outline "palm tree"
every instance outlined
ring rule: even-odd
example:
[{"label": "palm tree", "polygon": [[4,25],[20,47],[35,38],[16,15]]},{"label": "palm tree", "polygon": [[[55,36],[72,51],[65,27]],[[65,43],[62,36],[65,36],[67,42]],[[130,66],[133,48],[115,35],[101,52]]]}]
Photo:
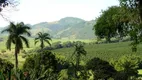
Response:
[{"label": "palm tree", "polygon": [[48,43],[51,47],[51,45],[49,41],[50,39],[51,41],[50,35],[48,33],[44,33],[41,32],[37,33],[38,37],[36,38],[35,39],[35,44],[40,41],[41,42],[40,46],[42,50],[45,46],[44,42]]},{"label": "palm tree", "polygon": [[73,54],[72,53],[72,57],[74,54],[76,58],[75,71],[75,75],[77,78],[77,71],[79,71],[80,61],[80,59],[82,55],[86,56],[87,52],[86,52],[82,43],[78,42],[76,42],[75,46],[75,50]]},{"label": "palm tree", "polygon": [[76,55],[76,67],[78,68],[80,64],[80,59],[81,55],[85,55],[86,57],[87,52],[85,50],[83,45],[78,43],[76,44],[75,45],[75,50],[73,54],[74,55]]},{"label": "palm tree", "polygon": [[29,31],[30,27],[29,27],[23,24],[25,23],[21,22],[16,24],[16,25],[12,22],[11,21],[9,27],[2,31],[1,33],[6,32],[10,33],[9,34],[8,39],[6,43],[6,45],[7,49],[11,50],[11,44],[13,43],[15,46],[15,59],[16,71],[18,68],[18,53],[19,53],[22,48],[23,50],[23,43],[21,42],[24,42],[26,46],[26,47],[30,47],[29,46],[28,40],[24,37],[26,36],[23,36],[24,34],[28,36],[32,36],[31,35]]}]

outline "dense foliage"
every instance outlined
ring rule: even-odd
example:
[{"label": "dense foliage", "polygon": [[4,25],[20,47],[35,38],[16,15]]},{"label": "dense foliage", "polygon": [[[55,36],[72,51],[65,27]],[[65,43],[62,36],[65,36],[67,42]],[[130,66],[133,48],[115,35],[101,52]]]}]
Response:
[{"label": "dense foliage", "polygon": [[[25,64],[23,66],[23,70],[28,72],[30,75],[29,75],[32,80],[39,79],[39,80],[42,79],[42,80],[45,79],[49,79],[54,78],[56,77],[56,73],[58,73],[57,65],[57,61],[54,54],[48,51],[43,51],[37,54],[32,55],[26,59]],[[51,79],[53,80],[55,79]]]},{"label": "dense foliage", "polygon": [[10,80],[11,78],[12,69],[14,68],[14,65],[10,62],[6,60],[0,58],[0,80],[4,80],[9,79]]},{"label": "dense foliage", "polygon": [[91,60],[87,62],[86,67],[87,65],[87,69],[92,70],[94,76],[94,80],[103,79],[107,79],[114,76],[116,73],[116,71],[113,66],[112,66],[106,61],[104,61],[98,58],[95,58],[91,59]]},{"label": "dense foliage", "polygon": [[29,31],[30,27],[26,26],[23,22],[19,23],[18,22],[15,26],[15,24],[11,22],[9,26],[9,27],[2,31],[2,34],[4,32],[8,32],[9,33],[8,40],[7,39],[6,45],[7,49],[11,50],[11,44],[13,43],[15,46],[15,60],[16,68],[18,68],[18,58],[17,57],[19,56],[17,56],[21,49],[23,49],[23,43],[21,42],[24,42],[28,48],[29,46],[28,39],[25,38],[25,36],[23,36],[23,34],[28,36],[32,36],[31,35]]},{"label": "dense foliage", "polygon": [[107,40],[105,41],[111,42],[111,38],[114,37],[118,37],[120,41],[121,40],[124,39],[122,38],[128,35],[129,28],[128,24],[127,24],[129,20],[128,15],[123,14],[126,13],[126,9],[125,11],[123,7],[115,6],[111,6],[113,7],[109,7],[107,10],[103,11],[101,16],[97,18],[96,23],[94,26],[95,34],[100,38],[104,38]]}]

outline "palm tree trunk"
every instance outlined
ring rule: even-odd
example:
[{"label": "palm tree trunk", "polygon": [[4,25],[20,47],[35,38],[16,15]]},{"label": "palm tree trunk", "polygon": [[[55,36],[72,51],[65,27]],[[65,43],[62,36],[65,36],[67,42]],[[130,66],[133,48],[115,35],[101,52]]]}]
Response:
[{"label": "palm tree trunk", "polygon": [[41,42],[41,49],[45,48],[44,47],[44,44],[42,40]]},{"label": "palm tree trunk", "polygon": [[15,47],[15,61],[16,71],[18,68],[18,49],[16,45]]},{"label": "palm tree trunk", "polygon": [[80,54],[78,53],[77,52],[76,61],[76,66],[75,73],[75,77],[78,78],[77,73],[77,71],[79,71],[80,57]]},{"label": "palm tree trunk", "polygon": [[80,59],[80,54],[78,53],[76,57],[76,63],[77,71],[79,69]]},{"label": "palm tree trunk", "polygon": [[11,80],[11,70],[9,70],[8,73],[8,80]]}]

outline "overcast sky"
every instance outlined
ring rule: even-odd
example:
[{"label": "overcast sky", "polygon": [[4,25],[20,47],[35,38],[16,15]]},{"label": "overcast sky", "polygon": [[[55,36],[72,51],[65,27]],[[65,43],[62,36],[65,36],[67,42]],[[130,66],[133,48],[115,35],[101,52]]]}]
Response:
[{"label": "overcast sky", "polygon": [[[8,17],[10,21],[18,22],[22,21],[27,24],[27,23],[31,24],[35,24],[41,22],[50,22],[60,20],[61,18],[68,17],[77,17],[86,20],[86,21],[93,20],[98,16],[100,15],[101,10],[104,10],[113,5],[119,5],[119,4],[118,0],[20,0],[19,5],[18,5],[16,10],[8,11],[3,11],[2,13]],[[0,16],[0,27],[4,27],[4,26],[8,25],[8,22],[6,21]]]}]

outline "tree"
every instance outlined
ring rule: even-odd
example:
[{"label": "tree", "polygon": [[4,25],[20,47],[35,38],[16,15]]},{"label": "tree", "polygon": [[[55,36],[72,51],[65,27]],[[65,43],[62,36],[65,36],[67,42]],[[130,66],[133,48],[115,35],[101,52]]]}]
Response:
[{"label": "tree", "polygon": [[86,65],[88,70],[92,70],[93,71],[94,79],[94,80],[103,79],[107,79],[111,77],[113,77],[113,76],[116,72],[116,71],[113,66],[112,66],[106,61],[102,60],[98,58],[94,58],[90,60],[89,60]]},{"label": "tree", "polygon": [[76,44],[75,46],[75,50],[73,54],[74,55],[76,55],[76,67],[78,68],[80,64],[80,59],[81,55],[85,55],[86,57],[87,52],[85,51],[84,46],[80,44]]},{"label": "tree", "polygon": [[0,12],[4,9],[2,8],[6,8],[5,7],[10,5],[14,5],[15,1],[13,0],[0,0]]},{"label": "tree", "polygon": [[41,42],[40,46],[42,50],[45,46],[44,42],[48,43],[51,47],[51,45],[49,41],[50,39],[51,41],[50,35],[48,33],[44,33],[40,32],[37,34],[38,36],[39,37],[35,38],[35,44],[40,41]]},{"label": "tree", "polygon": [[[140,0],[119,0],[121,6],[124,6],[132,12],[130,13],[137,13],[134,15],[138,14],[139,15],[139,19],[142,20],[142,1]],[[133,15],[132,17],[134,17]]]},{"label": "tree", "polygon": [[96,19],[97,20],[95,25],[94,26],[95,34],[100,38],[105,38],[107,42],[111,42],[111,38],[116,36],[119,35],[120,37],[121,38],[127,35],[127,31],[128,27],[127,24],[124,23],[127,23],[129,19],[128,19],[127,15],[122,14],[126,12],[125,11],[122,7],[115,6],[111,6],[113,7],[109,7],[108,10],[103,11],[101,16]]},{"label": "tree", "polygon": [[137,51],[137,46],[142,40],[142,1],[140,0],[119,0],[120,2],[120,4],[123,8],[124,6],[126,11],[127,9],[128,13],[123,13],[126,15],[128,15],[130,20],[129,19],[129,24],[131,27],[130,26],[131,31],[130,29],[130,34],[131,38],[133,41],[131,45],[132,45],[132,51],[135,52]]},{"label": "tree", "polygon": [[[18,5],[18,0],[0,0],[0,12],[1,12],[5,9],[9,9],[7,11],[10,9],[5,7],[10,7],[11,8],[12,7],[13,8]],[[6,21],[10,22],[6,17],[4,14],[0,13],[0,16],[6,20]]]},{"label": "tree", "polygon": [[75,71],[75,77],[77,77],[77,71],[79,71],[80,63],[80,59],[82,55],[85,55],[86,57],[87,52],[85,50],[83,45],[79,43],[76,43],[75,46],[75,50],[72,56],[75,55],[76,59],[76,64],[74,65]]},{"label": "tree", "polygon": [[42,50],[42,51],[36,54],[33,54],[26,58],[26,60],[23,66],[23,70],[28,72],[30,75],[30,79],[33,80],[56,80],[58,79],[54,79],[57,78],[57,75],[55,75],[59,73],[58,69],[57,65],[58,67],[58,60],[57,60],[55,55],[53,53],[46,50]]},{"label": "tree", "polygon": [[18,23],[15,25],[12,21],[9,26],[9,27],[2,31],[2,34],[4,32],[8,32],[9,34],[8,39],[6,43],[6,45],[7,49],[11,50],[11,44],[12,42],[15,46],[15,60],[16,70],[18,67],[18,53],[19,53],[22,48],[23,50],[23,43],[21,42],[24,42],[26,46],[26,47],[30,47],[29,46],[28,40],[25,38],[26,37],[22,35],[24,34],[28,36],[31,36],[30,31],[29,33],[30,27],[26,26],[23,22]]}]

